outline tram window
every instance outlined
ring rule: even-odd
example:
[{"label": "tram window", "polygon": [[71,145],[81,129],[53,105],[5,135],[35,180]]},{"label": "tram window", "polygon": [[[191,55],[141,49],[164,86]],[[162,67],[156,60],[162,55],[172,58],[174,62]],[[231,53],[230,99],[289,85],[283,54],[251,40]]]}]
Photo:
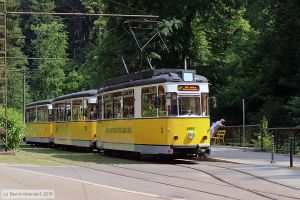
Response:
[{"label": "tram window", "polygon": [[65,116],[66,108],[64,103],[61,103],[59,107],[59,121],[65,121]]},{"label": "tram window", "polygon": [[50,109],[48,109],[48,122],[52,122],[53,120],[53,113],[52,108]]},{"label": "tram window", "polygon": [[48,116],[49,118],[48,111],[48,110],[46,106],[41,106],[43,107],[38,107],[37,110],[37,122],[48,122]]},{"label": "tram window", "polygon": [[168,116],[176,116],[178,115],[177,104],[177,93],[167,93],[166,96],[167,113]]},{"label": "tram window", "polygon": [[190,97],[179,97],[179,115],[200,115],[200,97],[192,96]]},{"label": "tram window", "polygon": [[98,119],[102,119],[102,99],[100,95],[98,98]]},{"label": "tram window", "polygon": [[65,117],[65,121],[71,121],[71,101],[67,101],[69,102],[66,102],[65,107],[65,114],[64,119]]},{"label": "tram window", "polygon": [[134,97],[132,96],[128,96],[130,97],[123,97],[123,117],[125,118],[129,118],[134,117]]},{"label": "tram window", "polygon": [[122,118],[123,115],[122,110],[122,98],[120,97],[115,97],[117,98],[113,98],[113,118]]},{"label": "tram window", "polygon": [[31,108],[27,109],[27,122],[30,123],[35,123],[37,118],[36,117],[36,108]]},{"label": "tram window", "polygon": [[83,99],[83,104],[81,106],[81,120],[87,120],[88,118],[88,99]]},{"label": "tram window", "polygon": [[57,109],[57,105],[55,104],[53,104],[53,113],[52,118],[53,116],[53,121],[57,121],[57,116],[58,115],[57,111],[58,113]]},{"label": "tram window", "polygon": [[142,117],[156,117],[157,115],[157,110],[155,107],[155,101],[157,98],[157,87],[155,86],[151,87],[146,87],[142,88],[142,98],[141,96],[142,104]]},{"label": "tram window", "polygon": [[108,119],[112,118],[113,111],[112,107],[113,109],[113,103],[111,94],[107,94],[105,95],[104,96],[104,101],[103,99],[104,108],[103,106],[104,110],[104,119]]},{"label": "tram window", "polygon": [[37,122],[36,109],[37,108],[31,108],[30,111],[30,122],[32,123],[36,123]]},{"label": "tram window", "polygon": [[53,106],[54,121],[61,121],[61,105],[62,104],[58,103]]},{"label": "tram window", "polygon": [[92,103],[94,104],[88,104],[88,109],[89,113],[88,118],[90,120],[96,120],[98,118],[98,114],[96,106],[96,104]]},{"label": "tram window", "polygon": [[28,123],[30,122],[29,115],[30,117],[30,109],[27,108],[26,111],[26,115],[25,122]]},{"label": "tram window", "polygon": [[65,119],[65,103],[57,103],[53,105],[53,115],[54,121],[64,121]]},{"label": "tram window", "polygon": [[82,100],[80,99],[78,100],[73,100],[72,103],[72,120],[75,121],[79,121],[80,119],[80,114],[81,116],[80,109],[80,108],[82,104]]},{"label": "tram window", "polygon": [[203,93],[201,94],[202,110],[202,115],[205,116],[209,116],[209,102],[208,104],[209,94],[207,93]]},{"label": "tram window", "polygon": [[158,107],[159,111],[158,112],[159,116],[166,116],[166,97],[165,93],[164,88],[163,86],[158,86],[158,95],[157,104],[159,104]]},{"label": "tram window", "polygon": [[58,121],[64,121],[64,115],[65,109],[64,104],[58,104]]}]

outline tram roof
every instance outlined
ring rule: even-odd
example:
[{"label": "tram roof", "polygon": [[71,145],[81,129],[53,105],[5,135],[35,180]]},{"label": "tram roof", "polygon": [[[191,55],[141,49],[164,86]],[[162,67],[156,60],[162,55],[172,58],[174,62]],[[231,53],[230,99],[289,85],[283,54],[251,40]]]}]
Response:
[{"label": "tram roof", "polygon": [[101,93],[115,90],[125,88],[144,85],[169,82],[184,82],[183,77],[183,72],[187,72],[195,74],[194,75],[194,81],[188,83],[195,83],[197,82],[208,83],[208,82],[207,78],[203,76],[197,75],[195,70],[170,69],[154,69],[156,70],[151,70],[139,72],[107,80],[103,82],[103,86],[100,90],[99,88],[98,94]]},{"label": "tram roof", "polygon": [[53,102],[60,101],[68,99],[76,98],[85,97],[94,96],[96,95],[98,90],[94,89],[91,90],[83,91],[69,94],[57,97],[53,99]]},{"label": "tram roof", "polygon": [[53,99],[46,99],[48,100],[44,100],[33,102],[31,103],[26,105],[26,107],[30,107],[35,106],[44,105],[51,104],[53,101]]}]

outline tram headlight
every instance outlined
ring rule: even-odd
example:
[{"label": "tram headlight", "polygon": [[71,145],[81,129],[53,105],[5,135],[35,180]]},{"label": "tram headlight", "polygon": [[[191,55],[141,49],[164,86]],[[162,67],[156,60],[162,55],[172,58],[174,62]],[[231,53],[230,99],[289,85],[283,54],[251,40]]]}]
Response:
[{"label": "tram headlight", "polygon": [[189,132],[191,133],[188,133],[187,137],[190,139],[192,139],[196,136],[195,135],[193,132]]}]

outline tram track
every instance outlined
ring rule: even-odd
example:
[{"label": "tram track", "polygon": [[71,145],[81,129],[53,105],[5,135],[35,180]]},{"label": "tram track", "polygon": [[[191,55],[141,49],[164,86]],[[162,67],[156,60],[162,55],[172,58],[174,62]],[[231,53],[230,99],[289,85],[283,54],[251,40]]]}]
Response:
[{"label": "tram track", "polygon": [[300,188],[295,187],[287,185],[270,180],[263,177],[258,176],[244,171],[232,168],[221,166],[219,166],[211,164],[203,164],[205,165],[214,167],[219,168],[221,168],[229,170],[234,171],[251,176],[258,179],[271,183],[277,185],[291,189],[297,190],[300,191]]},{"label": "tram track", "polygon": [[[134,169],[126,167],[123,167],[111,165],[111,166],[123,169],[131,170],[150,174],[157,175],[174,178],[190,181],[195,182],[205,183],[215,185],[226,187],[233,187],[245,190],[248,192],[250,192],[256,194],[260,193],[272,195],[288,198],[293,199],[300,200],[300,198],[284,195],[279,194],[275,193],[265,192],[257,190],[252,190],[240,187],[228,182],[221,179],[221,178],[215,176],[215,175],[212,177],[224,183],[226,183],[226,186],[225,184],[221,184],[208,182],[191,179],[175,176],[171,175],[167,175],[158,173],[141,170]],[[212,176],[212,174],[208,174],[206,171],[202,170],[200,170],[204,173],[210,176]],[[270,197],[264,196],[262,196],[268,198]],[[174,165],[177,166],[181,166],[179,165]],[[194,168],[190,168],[190,169],[194,169],[195,170]],[[271,199],[273,199],[272,197]]]},{"label": "tram track", "polygon": [[[215,193],[203,190],[190,188],[189,187],[181,186],[175,184],[152,180],[145,178],[137,177],[120,173],[112,172],[107,170],[99,169],[87,166],[72,163],[58,160],[54,159],[50,159],[45,157],[39,156],[33,156],[40,159],[51,160],[51,161],[63,164],[67,164],[75,166],[82,168],[91,170],[99,172],[106,173],[112,175],[134,179],[148,182],[153,183],[169,186],[190,191],[208,194],[211,195],[225,198],[229,199],[238,200],[243,200],[241,199],[230,196]],[[116,166],[107,164],[103,164],[113,167],[118,167]]]},{"label": "tram track", "polygon": [[271,195],[288,198],[292,199],[296,199],[298,200],[300,199],[299,197],[295,197],[286,195],[283,195],[275,193],[265,192],[257,190],[254,190],[239,186],[239,185],[234,184],[219,177],[207,171],[196,168],[186,166],[182,165],[176,165],[174,166],[179,166],[185,168],[191,169],[197,171],[199,171],[208,175],[223,183],[225,183],[233,187],[249,192],[254,194],[265,198],[270,199],[276,200],[277,199],[272,197],[266,196],[266,194]]},{"label": "tram track", "polygon": [[[197,180],[185,178],[171,175],[167,175],[154,172],[151,172],[143,170],[139,170],[126,167],[112,165],[110,166],[117,167],[123,169],[131,170],[141,172],[150,174],[157,175],[174,178],[190,181],[195,182],[204,183],[221,186],[226,187],[234,187],[245,190],[244,189],[246,188],[238,187],[233,184],[223,180],[220,178],[204,170],[202,170],[200,171],[226,184],[222,184],[214,183],[203,181]],[[253,191],[258,193],[262,193],[266,194],[279,196],[287,198],[295,199],[300,200],[300,198],[296,197],[289,196],[285,195],[277,194],[278,193],[265,192],[257,190],[251,190],[246,189],[246,191],[251,192]],[[187,166],[183,166],[176,164],[174,164],[176,166],[185,167]],[[188,167],[191,169],[195,170],[195,168]],[[292,189],[293,189],[293,187],[289,188]],[[198,169],[197,171],[199,171]],[[264,180],[263,178],[262,180]]]},{"label": "tram track", "polygon": [[[276,194],[278,193],[265,192],[257,190],[252,190],[229,182],[207,171],[195,168],[180,164],[171,164],[171,165],[192,170],[195,171],[199,171],[216,179],[222,183],[210,183],[212,182],[198,180],[187,178],[171,175],[162,174],[160,173],[143,170],[128,168],[130,167],[119,166],[112,164],[103,164],[105,165],[116,168],[129,170],[137,172],[150,174],[160,176],[182,180],[186,180],[188,181],[200,183],[211,184],[216,186],[227,187],[232,187],[254,194],[267,199],[277,200],[278,199],[266,195],[272,195],[292,199],[300,200],[300,198],[286,195]],[[163,185],[170,186],[191,191],[204,193],[216,196],[237,200],[238,198],[233,197],[221,194],[219,194],[203,190],[191,188],[161,181],[151,180],[150,179],[133,176],[120,173],[112,172],[107,170],[76,164],[69,162],[46,158],[41,156],[34,156],[37,158],[50,160],[58,163],[71,165],[91,170],[115,175],[149,182]],[[267,181],[271,183],[275,183],[273,181],[269,181],[261,177],[247,173],[243,173],[243,171],[235,170],[236,171],[247,175],[252,176],[261,180]],[[227,167],[223,167],[207,164],[204,165],[225,168]],[[288,186],[281,184],[276,185],[284,186],[288,187]],[[289,187],[290,189],[294,189],[294,187]],[[230,167],[226,169],[231,169]]]}]

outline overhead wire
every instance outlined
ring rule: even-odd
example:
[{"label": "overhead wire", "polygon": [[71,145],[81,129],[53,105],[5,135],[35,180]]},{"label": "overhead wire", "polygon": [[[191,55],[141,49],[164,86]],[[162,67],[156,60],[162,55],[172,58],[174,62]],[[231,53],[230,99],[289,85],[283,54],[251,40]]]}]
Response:
[{"label": "overhead wire", "polygon": [[46,12],[15,12],[9,11],[11,12],[6,12],[6,14],[10,14],[27,15],[49,15],[66,16],[72,16],[70,15],[77,16],[95,16],[112,17],[127,17],[144,18],[157,18],[160,16],[152,15],[139,15],[121,14],[114,14],[96,13],[64,13]]},{"label": "overhead wire", "polygon": [[[35,60],[71,60],[73,59],[67,58],[60,58],[44,57],[5,57],[8,59],[20,59]],[[0,57],[0,59],[4,59],[4,57]]]},{"label": "overhead wire", "polygon": [[150,15],[152,15],[143,11],[129,6],[121,3],[114,0],[108,0],[111,1],[113,3],[118,4],[133,10],[136,11],[137,11],[144,14]]}]

